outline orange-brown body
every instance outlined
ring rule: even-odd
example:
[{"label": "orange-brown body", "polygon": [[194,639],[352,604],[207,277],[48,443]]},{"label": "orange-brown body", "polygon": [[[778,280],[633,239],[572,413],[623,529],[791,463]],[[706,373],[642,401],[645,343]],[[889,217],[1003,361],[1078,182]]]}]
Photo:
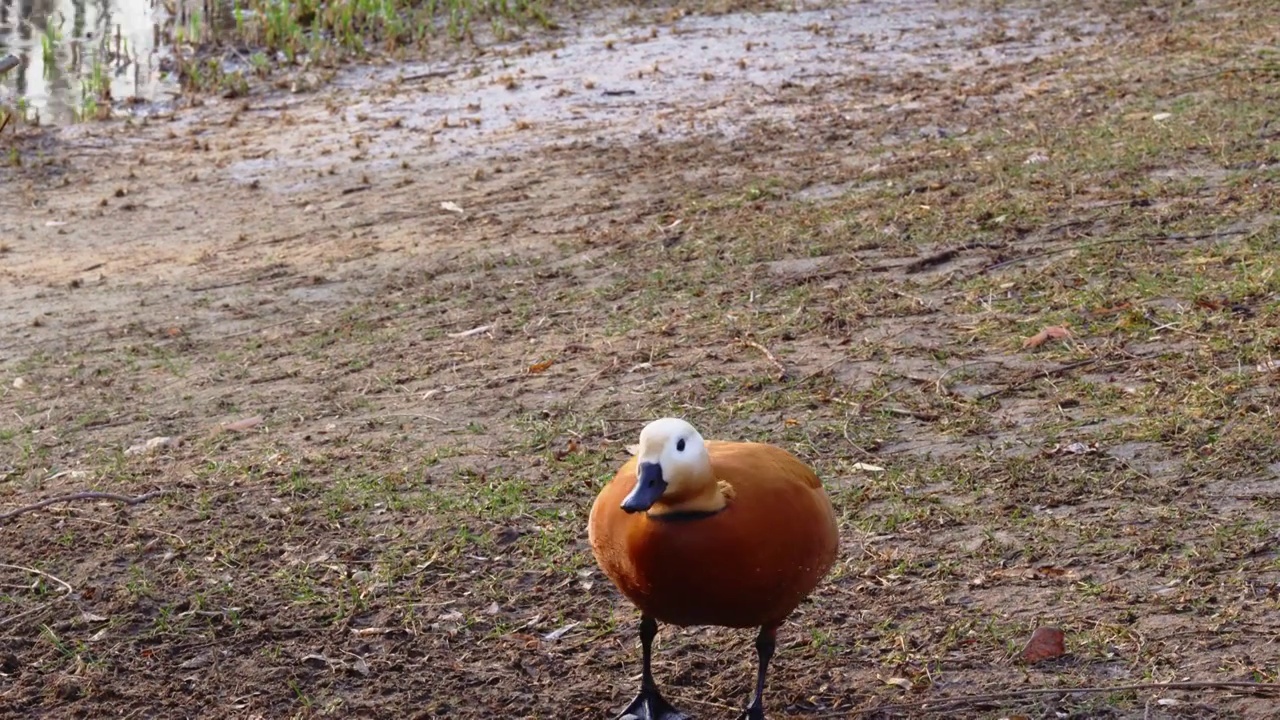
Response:
[{"label": "orange-brown body", "polygon": [[[637,458],[629,460],[597,497],[589,517],[589,537],[597,562],[622,593],[644,613],[661,622],[678,625],[716,625],[741,628],[778,625],[807,597],[829,570],[837,553],[837,532],[833,509],[814,472],[788,452],[767,444],[708,441],[706,446],[715,480],[728,487],[726,507],[710,515],[627,513],[619,506],[636,484]],[[665,496],[663,502],[678,509],[680,498]]]}]

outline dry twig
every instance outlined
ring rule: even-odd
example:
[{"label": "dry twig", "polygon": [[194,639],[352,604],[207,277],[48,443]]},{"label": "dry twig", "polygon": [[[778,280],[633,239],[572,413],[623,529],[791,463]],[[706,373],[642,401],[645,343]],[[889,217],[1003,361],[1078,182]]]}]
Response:
[{"label": "dry twig", "polygon": [[49,573],[35,568],[0,563],[0,567],[36,574],[48,579],[62,586],[65,592],[48,602],[43,603],[29,610],[0,619],[0,626],[14,625],[18,621],[31,615],[43,612],[56,603],[66,599],[73,595],[74,591],[70,584],[60,578]]},{"label": "dry twig", "polygon": [[[932,382],[935,392],[939,395],[950,395],[951,391],[942,383],[951,373],[972,367],[985,364],[990,364],[1003,365],[998,360],[978,360],[963,363],[946,369]],[[908,379],[916,380],[916,378],[908,377]]]},{"label": "dry twig", "polygon": [[477,335],[491,331],[495,325],[489,324],[478,326],[468,330],[452,333],[447,333],[446,336],[450,338],[459,339],[471,337]]},{"label": "dry twig", "polygon": [[930,255],[921,257],[902,267],[905,274],[915,274],[934,267],[944,264],[953,260],[965,251],[977,249],[1003,249],[1004,245],[1000,243],[976,242],[971,242],[942,250]]},{"label": "dry twig", "polygon": [[[1103,357],[1099,356],[1080,360],[1036,373],[1031,374],[1027,377],[990,392],[985,392],[978,396],[976,400],[990,400],[994,397],[1026,387],[1042,378],[1055,378],[1072,370],[1103,361]],[[1114,363],[1123,365],[1146,359],[1147,355],[1136,355],[1113,361]]]},{"label": "dry twig", "polygon": [[141,525],[131,526],[123,525],[102,520],[90,517],[70,517],[66,519],[78,522],[83,522],[126,530],[132,530],[170,537],[179,543],[181,547],[185,547],[189,544],[179,535],[153,527]]},{"label": "dry twig", "polygon": [[1095,357],[1069,363],[1036,373],[1020,381],[1006,385],[978,396],[977,401],[986,400],[1027,386],[1043,378],[1056,377],[1072,370],[1099,362],[1101,358]]},{"label": "dry twig", "polygon": [[59,584],[65,589],[67,595],[71,595],[74,591],[70,584],[63,580],[47,572],[34,568],[4,563],[0,563],[0,567],[18,570],[42,576]]},{"label": "dry twig", "polygon": [[575,400],[581,396],[593,383],[609,371],[618,367],[619,363],[616,356],[609,365],[606,365],[586,379],[570,397],[571,400]]},{"label": "dry twig", "polygon": [[58,496],[20,507],[0,515],[0,522],[4,522],[24,513],[31,512],[55,504],[80,500],[93,500],[98,499],[115,501],[128,506],[132,506],[171,493],[171,490],[156,490],[136,496],[129,496],[112,493],[93,491],[85,491]]},{"label": "dry twig", "polygon": [[750,339],[742,339],[743,344],[754,348],[763,353],[770,363],[774,365],[779,370],[779,380],[786,378],[786,368],[776,357],[773,353],[760,343]]}]

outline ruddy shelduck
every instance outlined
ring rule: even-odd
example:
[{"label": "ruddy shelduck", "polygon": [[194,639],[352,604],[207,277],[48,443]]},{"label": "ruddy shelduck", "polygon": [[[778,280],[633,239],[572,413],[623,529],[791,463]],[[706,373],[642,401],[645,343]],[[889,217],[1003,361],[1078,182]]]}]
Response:
[{"label": "ruddy shelduck", "polygon": [[751,442],[704,441],[695,428],[682,419],[662,418],[644,426],[634,454],[596,498],[589,517],[589,538],[597,563],[621,592],[639,608],[643,668],[640,692],[617,720],[681,720],[685,717],[662,698],[651,672],[651,653],[658,622],[683,626],[712,625],[759,629],[755,644],[759,663],[754,696],[740,718],[764,720],[763,692],[768,664],[775,650],[776,630],[827,574],[837,554],[837,529],[833,509],[815,472],[787,451],[771,445]]}]

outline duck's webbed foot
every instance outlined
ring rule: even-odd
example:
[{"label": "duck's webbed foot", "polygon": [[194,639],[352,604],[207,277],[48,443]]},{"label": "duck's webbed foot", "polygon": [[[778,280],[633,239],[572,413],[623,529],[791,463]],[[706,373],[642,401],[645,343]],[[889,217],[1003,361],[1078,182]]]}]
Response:
[{"label": "duck's webbed foot", "polygon": [[646,688],[641,691],[627,708],[618,716],[617,720],[690,720],[692,719],[677,710],[663,698],[656,688]]}]

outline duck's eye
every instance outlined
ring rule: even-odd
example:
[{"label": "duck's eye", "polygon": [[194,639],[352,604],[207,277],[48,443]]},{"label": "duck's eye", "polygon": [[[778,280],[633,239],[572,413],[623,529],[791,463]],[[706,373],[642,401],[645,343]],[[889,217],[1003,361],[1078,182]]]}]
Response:
[{"label": "duck's eye", "polygon": [[676,446],[677,451],[682,452],[685,450],[686,444],[685,440],[682,438],[677,441]]}]

